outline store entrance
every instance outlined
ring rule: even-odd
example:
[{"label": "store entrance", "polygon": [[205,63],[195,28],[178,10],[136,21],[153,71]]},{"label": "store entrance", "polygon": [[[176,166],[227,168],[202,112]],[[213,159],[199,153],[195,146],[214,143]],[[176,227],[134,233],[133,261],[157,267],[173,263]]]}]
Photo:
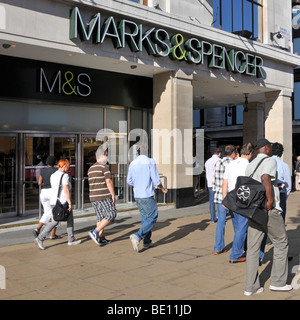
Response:
[{"label": "store entrance", "polygon": [[[57,161],[62,158],[67,158],[70,162],[69,174],[71,183],[71,195],[73,206],[75,210],[83,210],[91,205],[89,198],[89,188],[87,174],[89,167],[96,162],[95,153],[98,147],[105,141],[95,135],[77,134],[52,134],[36,133],[34,134],[25,134],[23,143],[24,147],[24,178],[22,184],[22,195],[20,215],[39,214],[43,213],[39,198],[40,188],[38,185],[38,180],[41,170],[46,167],[46,160],[49,155],[54,155]],[[124,150],[124,146],[127,146],[127,135],[116,134],[114,137],[106,137],[109,150],[111,163],[109,164],[115,189],[117,203],[124,202],[128,202],[128,187],[126,182],[127,166],[127,158],[123,155],[128,152]]]},{"label": "store entrance", "polygon": [[62,158],[67,158],[70,162],[69,174],[72,187],[71,192],[72,202],[76,203],[76,147],[76,135],[70,135],[40,134],[26,134],[24,139],[25,159],[25,168],[22,194],[23,192],[22,201],[22,214],[34,213],[38,210],[41,215],[41,206],[39,200],[40,187],[38,185],[38,181],[41,170],[47,167],[46,160],[49,155],[53,155],[56,157],[57,161]]}]

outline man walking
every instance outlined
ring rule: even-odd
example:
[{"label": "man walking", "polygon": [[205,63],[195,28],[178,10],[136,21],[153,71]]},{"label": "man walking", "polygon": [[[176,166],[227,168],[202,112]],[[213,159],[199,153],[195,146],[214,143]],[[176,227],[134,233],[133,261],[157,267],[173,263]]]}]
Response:
[{"label": "man walking", "polygon": [[206,174],[207,186],[209,194],[209,206],[211,218],[211,222],[213,223],[217,221],[215,206],[214,199],[214,192],[212,186],[213,177],[215,165],[220,159],[222,151],[220,148],[215,148],[214,152],[211,158],[208,159],[205,163],[205,170]]},{"label": "man walking", "polygon": [[[253,154],[254,150],[253,144],[249,142],[243,145],[241,151],[241,156],[228,164],[225,169],[224,177],[222,187],[223,199],[226,197],[227,193],[235,189],[236,181],[238,176],[245,176],[245,171]],[[248,219],[234,212],[233,211],[233,216],[232,221],[234,229],[234,238],[229,263],[237,263],[246,261],[246,259],[243,255],[244,244],[246,239],[248,223]]]},{"label": "man walking", "polygon": [[[254,179],[262,183],[266,190],[268,216],[267,233],[274,246],[273,264],[271,273],[270,284],[270,290],[277,291],[288,291],[292,290],[292,286],[286,284],[288,273],[288,239],[283,220],[281,214],[282,210],[280,206],[279,190],[277,182],[277,164],[275,159],[271,157],[272,153],[271,143],[265,139],[259,139],[256,143],[257,157],[246,167],[246,176],[250,176],[256,168],[258,164],[263,158],[267,158],[258,167],[253,176]],[[260,285],[258,272],[260,248],[265,232],[262,228],[250,219],[248,222],[247,245],[247,268],[245,295],[249,296],[255,293],[260,293],[264,290]]]},{"label": "man walking", "polygon": [[282,216],[284,221],[285,221],[286,213],[286,205],[287,199],[291,191],[291,174],[290,169],[287,163],[286,163],[281,159],[284,149],[282,144],[278,143],[273,143],[272,146],[272,157],[276,160],[277,164],[277,181],[280,193],[280,206],[282,209]]},{"label": "man walking", "polygon": [[236,147],[232,145],[227,145],[224,150],[225,156],[220,160],[216,163],[213,178],[213,190],[215,193],[214,198],[214,202],[217,203],[218,219],[216,231],[216,237],[214,250],[214,254],[220,254],[227,251],[224,248],[224,237],[226,217],[227,210],[223,207],[222,202],[223,198],[222,191],[222,186],[225,169],[228,164],[236,157],[237,153]]},{"label": "man walking", "polygon": [[[111,243],[111,241],[106,239],[104,235],[104,228],[114,221],[117,214],[115,204],[115,194],[110,172],[109,168],[107,164],[107,151],[101,145],[96,152],[96,158],[97,162],[90,167],[88,171],[88,177],[90,192],[89,194],[90,200],[95,210],[97,217],[97,223],[96,227],[93,232],[89,232],[90,238],[98,245],[103,246],[107,244]],[[100,239],[98,242],[98,238]]]},{"label": "man walking", "polygon": [[158,215],[157,205],[154,199],[154,186],[160,188],[165,195],[168,191],[162,186],[154,160],[147,157],[148,150],[148,146],[144,144],[138,144],[137,149],[138,157],[130,163],[127,179],[127,183],[132,186],[136,203],[141,215],[141,226],[138,231],[130,236],[130,238],[134,251],[139,252],[139,243],[142,239],[143,241],[144,248],[149,248],[152,244],[151,236],[152,234],[152,229],[156,222]]}]

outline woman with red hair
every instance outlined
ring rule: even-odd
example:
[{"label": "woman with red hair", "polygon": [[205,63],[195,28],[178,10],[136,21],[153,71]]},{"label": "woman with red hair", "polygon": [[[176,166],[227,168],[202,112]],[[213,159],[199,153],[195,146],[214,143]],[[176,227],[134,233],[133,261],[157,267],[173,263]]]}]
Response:
[{"label": "woman with red hair", "polygon": [[[80,240],[76,240],[74,236],[74,222],[72,210],[71,199],[70,193],[71,185],[69,181],[69,176],[67,172],[69,170],[70,164],[68,159],[60,159],[57,165],[58,169],[56,172],[51,175],[50,179],[52,191],[51,192],[50,204],[52,208],[56,205],[57,197],[60,182],[61,180],[61,190],[60,194],[58,198],[62,204],[68,202],[70,213],[67,222],[68,245],[76,245],[82,242]],[[47,224],[45,228],[39,235],[35,240],[37,244],[40,249],[44,250],[43,242],[54,227],[55,228],[58,224],[58,222],[52,219],[52,222]]]}]

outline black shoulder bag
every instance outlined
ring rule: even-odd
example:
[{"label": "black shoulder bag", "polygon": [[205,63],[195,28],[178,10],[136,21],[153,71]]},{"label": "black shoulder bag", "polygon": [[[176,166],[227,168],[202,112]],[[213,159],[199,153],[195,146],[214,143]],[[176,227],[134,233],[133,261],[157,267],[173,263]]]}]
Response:
[{"label": "black shoulder bag", "polygon": [[235,189],[229,192],[222,202],[224,206],[236,213],[241,215],[246,218],[253,221],[258,224],[262,226],[266,226],[268,221],[268,214],[266,205],[267,201],[265,191],[265,187],[258,181],[252,178],[257,169],[264,160],[269,157],[264,157],[258,164],[253,173],[249,176],[239,176],[236,182]]},{"label": "black shoulder bag", "polygon": [[68,202],[66,202],[63,204],[62,205],[59,199],[62,187],[61,189],[61,187],[62,179],[64,175],[63,173],[62,176],[61,176],[58,190],[57,199],[56,203],[52,210],[53,218],[56,221],[67,221],[70,213],[68,209],[69,209],[69,207]]}]

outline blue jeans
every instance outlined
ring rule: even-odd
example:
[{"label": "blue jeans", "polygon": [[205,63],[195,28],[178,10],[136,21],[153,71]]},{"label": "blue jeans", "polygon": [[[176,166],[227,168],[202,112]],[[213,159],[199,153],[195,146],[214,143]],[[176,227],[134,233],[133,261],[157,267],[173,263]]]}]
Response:
[{"label": "blue jeans", "polygon": [[230,260],[236,260],[240,258],[242,256],[244,248],[245,239],[246,239],[248,223],[248,219],[245,218],[240,215],[233,213],[232,224],[233,222],[234,232],[234,237],[231,254],[230,255]]},{"label": "blue jeans", "polygon": [[144,244],[151,243],[151,241],[152,229],[155,224],[157,220],[158,214],[157,204],[153,197],[149,197],[151,198],[135,198],[137,206],[140,212],[141,216],[141,226],[137,233],[134,234],[141,240],[143,239]]},{"label": "blue jeans", "polygon": [[215,193],[211,187],[208,188],[209,194],[209,207],[211,216],[211,220],[212,222],[216,222],[217,221],[216,214],[214,199],[214,193]]},{"label": "blue jeans", "polygon": [[222,251],[224,248],[225,247],[224,242],[225,226],[227,210],[223,207],[222,203],[217,203],[218,220],[216,230],[216,235],[214,251]]}]

